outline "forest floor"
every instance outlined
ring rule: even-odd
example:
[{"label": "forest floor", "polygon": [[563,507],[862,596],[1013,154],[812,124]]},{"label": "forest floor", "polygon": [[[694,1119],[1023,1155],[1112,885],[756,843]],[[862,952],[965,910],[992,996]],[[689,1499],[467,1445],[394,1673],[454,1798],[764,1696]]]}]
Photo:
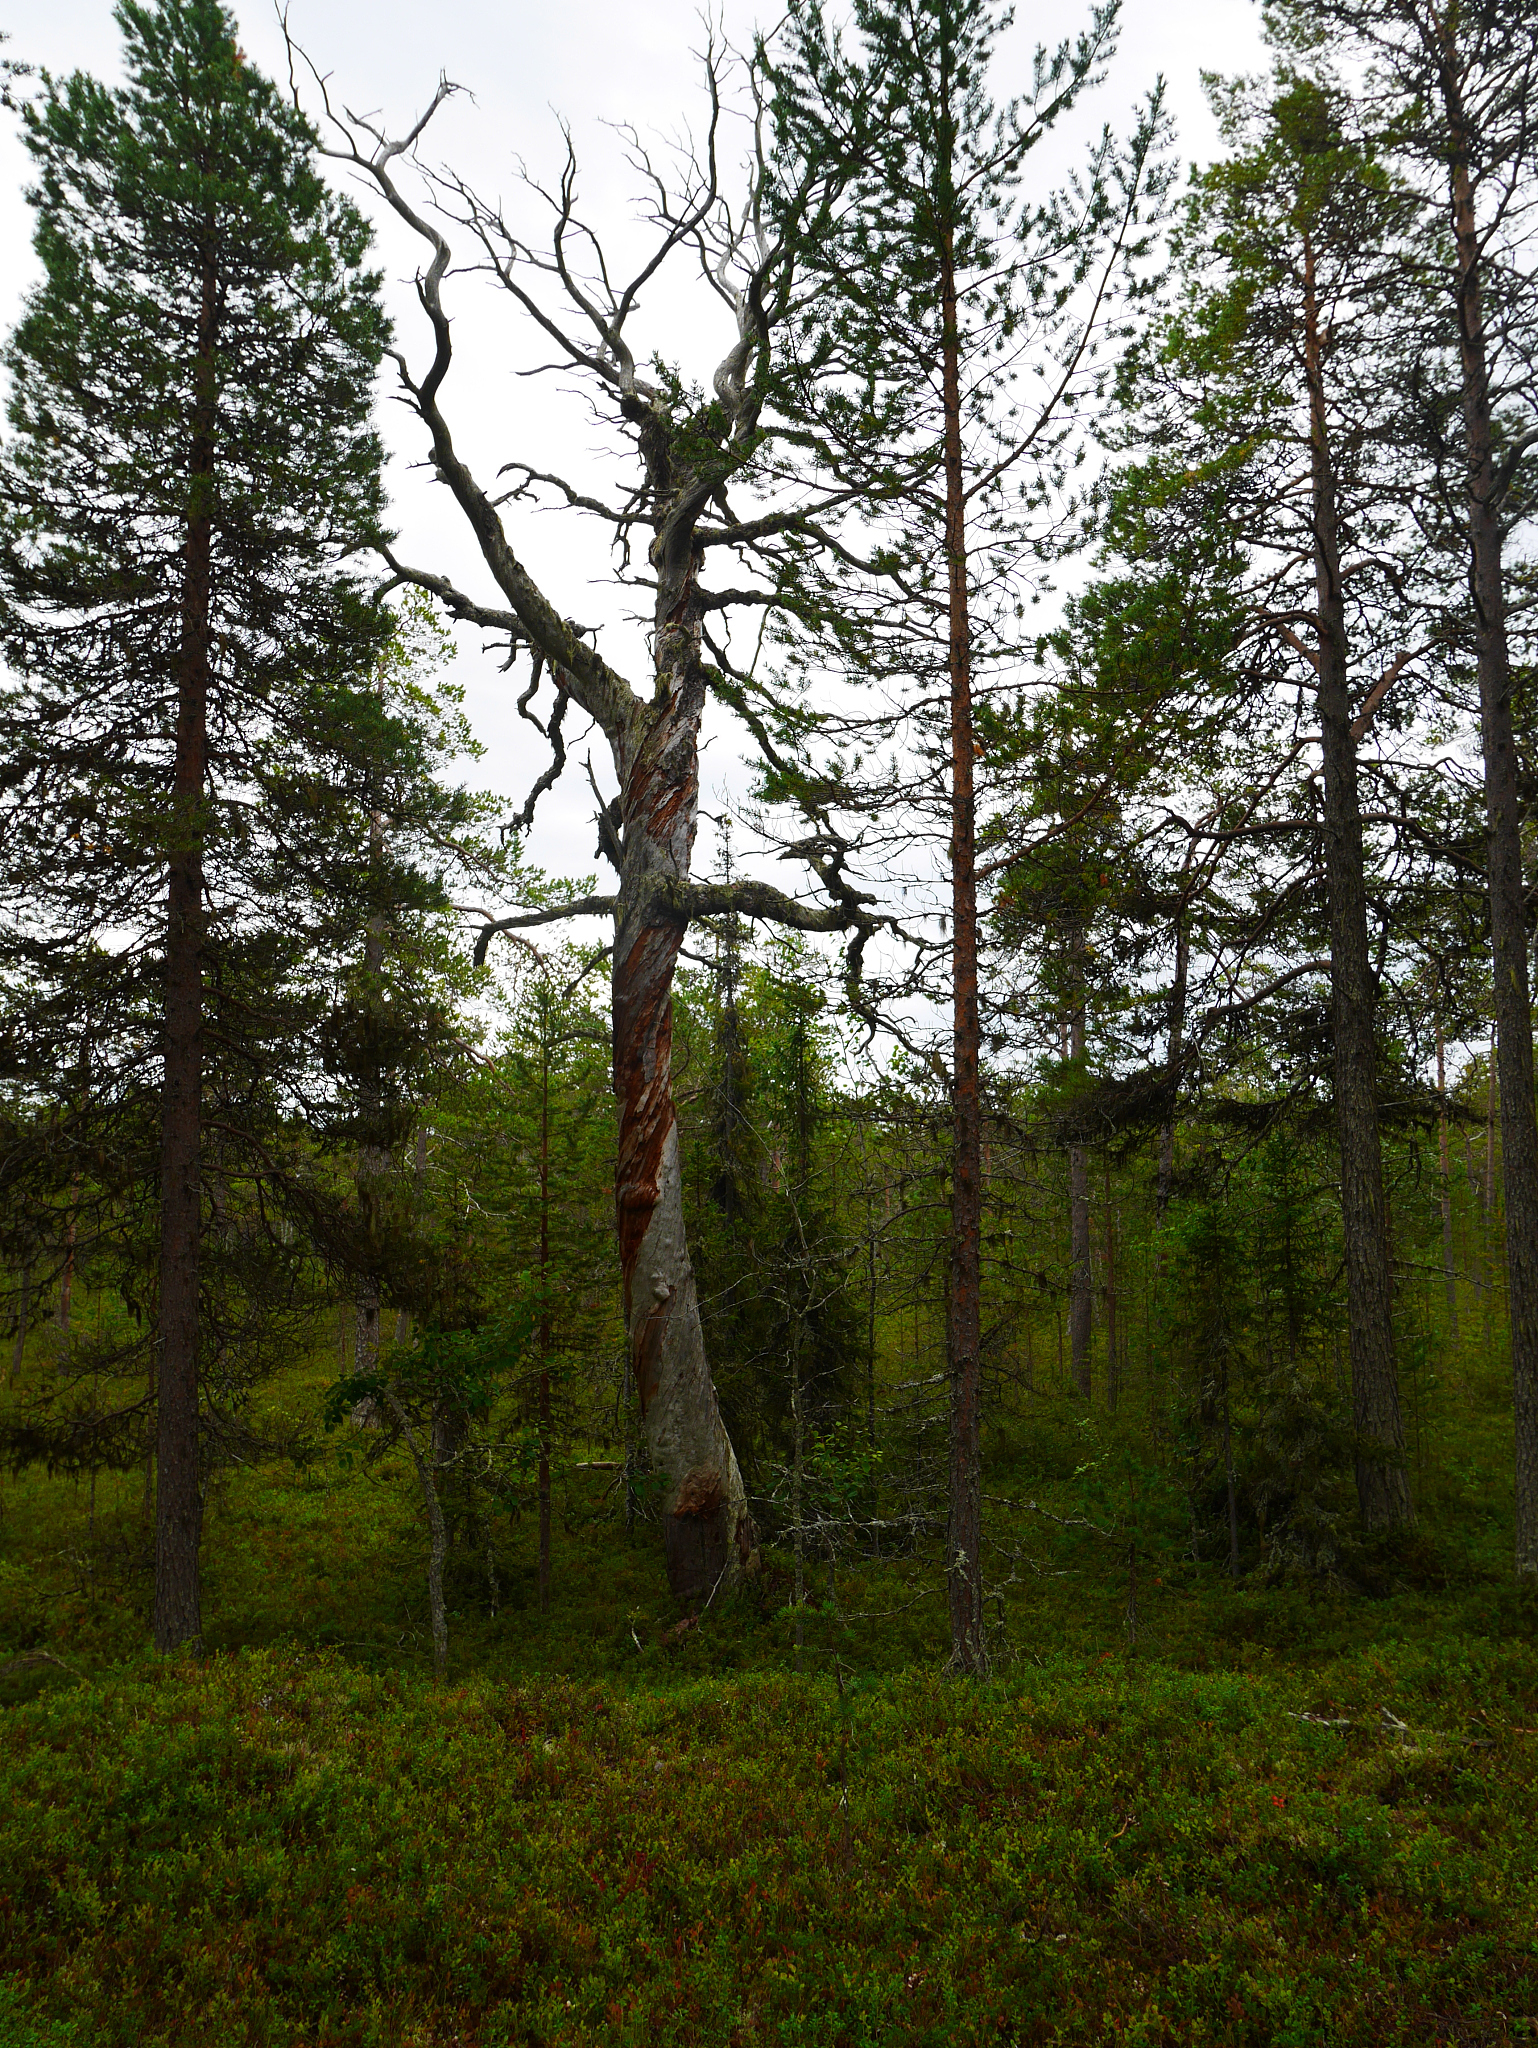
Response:
[{"label": "forest floor", "polygon": [[[1538,2040],[1538,1603],[1510,1586],[1509,1413],[1495,1384],[1464,1386],[1436,1420],[1437,1460],[1417,1463],[1418,1532],[1321,1582],[1272,1581],[1257,1562],[1235,1586],[1217,1559],[1193,1560],[1180,1489],[1141,1454],[1131,1418],[1089,1420],[1048,1395],[992,1435],[989,1459],[997,1663],[986,1683],[948,1680],[933,1545],[883,1560],[815,1560],[798,1671],[786,1557],[695,1619],[669,1602],[654,1524],[624,1532],[608,1471],[573,1474],[557,1517],[551,1612],[538,1612],[532,1516],[498,1532],[496,1613],[483,1559],[468,1545],[451,1575],[449,1678],[435,1687],[427,1659],[424,1525],[408,1467],[339,1431],[305,1464],[253,1464],[221,1480],[205,1528],[205,1662],[147,1654],[148,1549],[139,1476],[7,1477],[0,1505],[0,2048],[261,2044],[289,2048],[609,2043],[883,2048],[887,2043],[1490,2043]],[[317,1417],[326,1371],[316,1365],[267,1389],[269,1415]]]}]

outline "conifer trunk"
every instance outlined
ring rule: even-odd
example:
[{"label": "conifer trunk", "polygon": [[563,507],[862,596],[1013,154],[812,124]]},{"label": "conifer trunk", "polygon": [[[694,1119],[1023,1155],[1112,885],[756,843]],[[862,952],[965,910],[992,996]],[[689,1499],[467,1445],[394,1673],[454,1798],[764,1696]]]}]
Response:
[{"label": "conifer trunk", "polygon": [[1452,1213],[1448,1118],[1446,1109],[1445,1046],[1441,1013],[1439,1004],[1435,1021],[1438,1095],[1440,1099],[1438,1134],[1439,1144],[1440,1208],[1442,1235],[1444,1287],[1449,1320],[1450,1338],[1455,1347],[1459,1340],[1458,1306]]},{"label": "conifer trunk", "polygon": [[[1071,1377],[1075,1394],[1086,1403],[1092,1398],[1092,1266],[1087,1149],[1080,1143],[1069,1148],[1070,1291],[1069,1321]],[[1080,989],[1070,1020],[1070,1057],[1081,1063],[1086,1052],[1086,1009]]]},{"label": "conifer trunk", "polygon": [[159,1355],[157,1375],[155,1645],[162,1652],[201,1641],[199,1546],[201,1519],[198,1441],[198,1373],[202,1039],[203,837],[210,647],[217,298],[212,246],[203,253],[179,659],[165,973],[164,1086],[162,1119]]},{"label": "conifer trunk", "polygon": [[541,1614],[549,1611],[551,1586],[551,1390],[549,1364],[551,1329],[548,1308],[550,1249],[549,1226],[550,1185],[549,1180],[549,1138],[550,1022],[548,992],[542,985],[539,993],[541,1044],[541,1104],[539,1182],[540,1231],[539,1236],[539,1273],[543,1309],[538,1333],[539,1355],[538,1398],[539,1456],[538,1473],[538,1595]]},{"label": "conifer trunk", "polygon": [[953,1138],[949,1312],[950,1444],[948,1575],[952,1666],[978,1673],[986,1666],[982,1613],[980,1427],[981,1391],[981,1224],[982,1194],[977,892],[975,866],[974,734],[959,371],[958,305],[952,241],[947,229],[941,246],[942,364],[952,799]]},{"label": "conifer trunk", "polygon": [[1174,1175],[1175,1106],[1179,1085],[1189,974],[1189,937],[1183,914],[1175,927],[1175,961],[1171,997],[1166,1062],[1166,1080],[1170,1101],[1169,1117],[1160,1127],[1156,1197],[1157,1226],[1159,1235],[1158,1276],[1162,1282],[1168,1270],[1168,1251],[1164,1235]]},{"label": "conifer trunk", "polygon": [[1324,777],[1323,836],[1330,923],[1335,1115],[1340,1162],[1359,1513],[1366,1529],[1403,1527],[1412,1518],[1393,1345],[1391,1278],[1376,1096],[1375,990],[1368,942],[1362,822],[1358,797],[1357,750],[1351,721],[1347,635],[1340,565],[1336,483],[1330,443],[1312,246],[1305,241],[1304,346],[1310,415],[1311,476],[1318,635],[1318,689]]},{"label": "conifer trunk", "polygon": [[613,1058],[618,1114],[616,1210],[629,1353],[653,1469],[664,1481],[663,1522],[669,1587],[683,1601],[701,1601],[753,1560],[754,1538],[743,1482],[720,1411],[706,1355],[695,1281],[686,1241],[679,1137],[671,1087],[672,981],[686,921],[678,899],[688,880],[698,813],[698,730],[705,700],[698,565],[690,535],[674,545],[666,528],[651,551],[658,574],[655,698],[637,711],[616,752],[621,782],[622,857],[612,976]]},{"label": "conifer trunk", "polygon": [[1118,1351],[1118,1310],[1116,1264],[1116,1225],[1112,1195],[1110,1154],[1106,1150],[1102,1155],[1105,1209],[1104,1215],[1105,1265],[1104,1293],[1106,1310],[1106,1405],[1112,1412],[1116,1409],[1120,1388],[1120,1361]]},{"label": "conifer trunk", "polygon": [[1449,29],[1444,46],[1441,86],[1451,139],[1450,197],[1457,270],[1457,306],[1466,452],[1471,591],[1475,621],[1488,844],[1496,1077],[1499,1089],[1510,1338],[1514,1396],[1516,1538],[1515,1559],[1518,1575],[1538,1575],[1538,1151],[1520,806],[1490,385],[1483,308],[1480,236],[1470,172],[1471,135],[1458,80],[1457,55]]},{"label": "conifer trunk", "polygon": [[[383,1114],[383,1102],[378,1073],[365,1071],[359,1093],[365,1139],[358,1149],[354,1172],[360,1224],[367,1229],[372,1257],[381,1184],[391,1164],[387,1151],[376,1142]],[[370,1376],[377,1371],[381,1341],[381,1301],[377,1272],[365,1273],[356,1292],[353,1373]],[[377,908],[368,917],[364,946],[364,992],[371,1014],[377,1020],[382,1008],[382,980],[385,956],[385,919]],[[376,808],[369,817],[369,859],[371,874],[377,880],[384,854],[384,819]],[[375,1420],[375,1407],[371,1396],[355,1405],[354,1426],[367,1426]]]},{"label": "conifer trunk", "polygon": [[11,1387],[15,1385],[22,1366],[29,1325],[32,1293],[33,1262],[29,1258],[23,1266],[20,1278],[16,1334],[8,1382]]}]

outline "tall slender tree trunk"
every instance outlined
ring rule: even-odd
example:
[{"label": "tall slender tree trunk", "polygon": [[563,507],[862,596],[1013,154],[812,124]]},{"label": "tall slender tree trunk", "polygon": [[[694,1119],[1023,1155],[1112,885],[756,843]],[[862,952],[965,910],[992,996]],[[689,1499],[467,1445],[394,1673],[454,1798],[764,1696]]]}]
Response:
[{"label": "tall slender tree trunk", "polygon": [[549,1218],[550,1187],[549,1176],[550,1032],[548,989],[540,987],[541,1112],[539,1178],[540,1231],[539,1244],[540,1289],[543,1306],[538,1334],[539,1350],[538,1416],[539,1428],[539,1455],[538,1478],[539,1522],[538,1588],[540,1612],[547,1613],[550,1605],[551,1577],[551,1388],[549,1364],[551,1332],[548,1304],[550,1251]]},{"label": "tall slender tree trunk", "polygon": [[1484,1153],[1484,1169],[1480,1178],[1481,1254],[1483,1309],[1483,1339],[1487,1366],[1493,1363],[1493,1326],[1496,1268],[1494,1220],[1495,1116],[1497,1045],[1492,1024],[1492,1038],[1487,1070],[1487,1106]]},{"label": "tall slender tree trunk", "polygon": [[1378,1531],[1403,1526],[1412,1519],[1393,1344],[1391,1275],[1376,1096],[1375,990],[1368,943],[1363,841],[1349,686],[1349,662],[1340,561],[1336,482],[1330,440],[1312,246],[1305,240],[1305,358],[1310,414],[1312,505],[1318,624],[1318,698],[1321,721],[1324,783],[1323,837],[1330,921],[1335,1114],[1340,1161],[1359,1510],[1364,1527]]},{"label": "tall slender tree trunk", "polygon": [[801,1367],[803,1324],[798,1296],[792,1316],[790,1356],[789,1360],[793,1434],[791,1484],[793,1531],[794,1666],[798,1673],[802,1671],[804,1652],[805,1561],[804,1494],[804,1415]]},{"label": "tall slender tree trunk", "polygon": [[[1092,1266],[1088,1161],[1087,1148],[1077,1143],[1069,1148],[1070,1294],[1069,1309],[1070,1366],[1074,1391],[1086,1403],[1092,1399]],[[1070,1019],[1070,1054],[1075,1063],[1084,1060],[1086,1048],[1086,1008],[1080,987]]]},{"label": "tall slender tree trunk", "polygon": [[681,1159],[671,1083],[672,981],[686,922],[677,897],[688,881],[698,810],[698,734],[705,698],[697,560],[687,539],[678,560],[666,528],[651,550],[658,581],[655,635],[656,691],[651,704],[638,706],[616,752],[620,778],[621,867],[612,976],[614,1082],[618,1108],[616,1210],[629,1352],[653,1469],[664,1481],[663,1526],[670,1588],[681,1600],[703,1599],[757,1555],[746,1494],[710,1374],[685,1231]]},{"label": "tall slender tree trunk", "polygon": [[[414,1147],[414,1183],[419,1198],[425,1173],[427,1153],[428,1127],[424,1120],[418,1127]],[[413,1324],[412,1313],[407,1307],[401,1307],[397,1312],[394,1329],[394,1342],[397,1348],[403,1348],[411,1341]]]},{"label": "tall slender tree trunk", "polygon": [[201,1200],[202,973],[204,944],[203,859],[207,708],[210,679],[217,292],[211,226],[202,261],[193,428],[190,453],[171,825],[165,975],[163,1108],[162,1112],[159,1355],[157,1372],[155,1646],[164,1652],[201,1639],[199,1560],[201,1505],[199,1464],[198,1307]]},{"label": "tall slender tree trunk", "polygon": [[1175,956],[1170,1005],[1165,1081],[1170,1095],[1170,1114],[1160,1129],[1156,1199],[1157,1224],[1159,1235],[1158,1274],[1161,1282],[1168,1272],[1168,1252],[1164,1237],[1174,1173],[1175,1101],[1179,1085],[1189,972],[1189,936],[1183,912],[1175,925]]},{"label": "tall slender tree trunk", "polygon": [[24,1264],[20,1275],[16,1333],[8,1381],[9,1386],[15,1386],[23,1361],[31,1311],[33,1267],[30,1257]]},{"label": "tall slender tree trunk", "polygon": [[[360,1220],[368,1226],[370,1239],[375,1237],[376,1208],[382,1182],[390,1166],[388,1151],[375,1141],[384,1108],[378,1074],[365,1075],[359,1092],[366,1138],[359,1148],[354,1170]],[[377,1368],[381,1338],[381,1300],[377,1274],[371,1271],[362,1278],[355,1297],[354,1373],[372,1375]],[[364,943],[364,985],[366,1001],[376,1017],[382,1012],[382,980],[385,958],[385,918],[377,908],[368,917]],[[369,865],[377,878],[384,854],[384,820],[377,808],[369,816]],[[373,1403],[361,1403],[353,1420],[373,1420]]]},{"label": "tall slender tree trunk", "polygon": [[1458,1307],[1453,1231],[1448,1119],[1446,1105],[1445,1045],[1441,1012],[1439,1002],[1435,1020],[1438,1097],[1440,1101],[1438,1134],[1439,1142],[1440,1202],[1443,1258],[1444,1284],[1451,1342],[1456,1346],[1459,1340]]},{"label": "tall slender tree trunk", "polygon": [[947,226],[941,247],[945,523],[948,593],[952,830],[953,1135],[949,1317],[950,1435],[948,1578],[952,1666],[978,1673],[986,1667],[982,1606],[981,1545],[981,1220],[982,1192],[977,890],[975,868],[974,732],[959,369],[958,305],[953,246]]},{"label": "tall slender tree trunk", "polygon": [[1450,193],[1457,271],[1457,309],[1466,449],[1471,591],[1475,621],[1487,824],[1494,1012],[1497,1037],[1510,1339],[1514,1391],[1516,1568],[1520,1575],[1538,1574],[1538,1150],[1517,749],[1514,729],[1500,522],[1482,286],[1482,251],[1470,170],[1470,129],[1458,79],[1457,52],[1448,27],[1442,74],[1443,95],[1452,143]]},{"label": "tall slender tree trunk", "polygon": [[1227,1522],[1229,1541],[1229,1569],[1231,1578],[1237,1580],[1240,1574],[1239,1531],[1235,1469],[1233,1456],[1230,1399],[1230,1361],[1226,1348],[1221,1367],[1222,1424],[1225,1468]]},{"label": "tall slender tree trunk", "polygon": [[1106,1399],[1108,1408],[1115,1412],[1120,1388],[1120,1366],[1118,1352],[1118,1333],[1115,1218],[1112,1196],[1110,1155],[1107,1150],[1103,1154],[1106,1330]]},{"label": "tall slender tree trunk", "polygon": [[75,1272],[78,1227],[77,1220],[77,1206],[80,1181],[77,1174],[72,1185],[64,1242],[64,1260],[61,1273],[56,1321],[57,1366],[62,1373],[68,1361],[72,1311],[72,1297]]}]

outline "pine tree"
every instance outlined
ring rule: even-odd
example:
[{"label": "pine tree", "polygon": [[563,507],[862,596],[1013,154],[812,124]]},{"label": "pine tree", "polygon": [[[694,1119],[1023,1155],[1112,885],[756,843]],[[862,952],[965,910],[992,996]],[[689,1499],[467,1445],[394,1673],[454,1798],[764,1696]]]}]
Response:
[{"label": "pine tree", "polygon": [[[1032,199],[1021,193],[1026,158],[1100,71],[1112,45],[1116,5],[1095,8],[1084,34],[1037,59],[1030,92],[997,108],[988,94],[994,47],[1009,15],[986,0],[925,0],[911,8],[860,0],[846,41],[813,3],[793,8],[776,104],[784,161],[839,166],[842,197],[814,258],[822,290],[802,316],[799,415],[820,472],[838,480],[879,532],[874,577],[855,587],[844,563],[804,611],[832,628],[820,652],[903,700],[903,711],[886,728],[862,713],[860,744],[894,738],[917,762],[909,795],[931,839],[943,842],[950,883],[948,968],[953,1126],[949,1348],[952,1382],[949,1577],[953,1662],[969,1672],[984,1668],[981,1561],[982,1123],[979,884],[976,861],[982,676],[1011,646],[1021,566],[1060,474],[1075,405],[1093,389],[1097,340],[1146,249],[1145,216],[1162,183],[1153,159],[1161,121],[1155,104],[1123,156],[1107,136],[1071,192]],[[871,809],[892,813],[894,790],[886,777],[865,793]],[[858,780],[840,775],[842,802],[860,804]]]},{"label": "pine tree", "polygon": [[[245,60],[219,0],[121,1],[126,85],[112,90],[83,74],[45,82],[23,125],[35,166],[35,245],[44,271],[8,347],[11,433],[0,478],[5,649],[15,678],[3,697],[5,942],[29,1003],[92,1038],[96,1064],[142,1092],[149,1033],[160,1071],[155,1643],[164,1650],[199,1640],[199,1269],[205,1076],[210,1061],[259,1031],[252,1014],[294,967],[294,931],[283,919],[289,761],[319,700],[366,665],[388,627],[342,566],[379,531],[382,456],[368,419],[373,379],[387,336],[362,217],[323,186],[307,124]],[[46,1047],[33,1046],[28,1082],[47,1093]]]},{"label": "pine tree", "polygon": [[1396,395],[1402,372],[1394,337],[1395,246],[1407,219],[1407,198],[1346,123],[1347,106],[1317,82],[1287,75],[1215,91],[1231,154],[1201,175],[1175,253],[1184,284],[1177,310],[1135,352],[1126,438],[1139,457],[1121,479],[1112,526],[1117,540],[1162,564],[1171,529],[1225,532],[1232,542],[1223,602],[1239,612],[1234,663],[1261,702],[1296,688],[1317,705],[1318,735],[1293,732],[1291,751],[1319,746],[1318,811],[1312,778],[1282,773],[1268,826],[1311,856],[1317,842],[1328,904],[1334,1104],[1340,1158],[1361,1516],[1368,1528],[1396,1527],[1411,1517],[1393,1346],[1392,1291],[1377,1105],[1376,989],[1368,926],[1369,851],[1365,841],[1358,752],[1378,716],[1404,726],[1418,623],[1406,595],[1425,580],[1424,550],[1402,508],[1407,484]]},{"label": "pine tree", "polygon": [[[1531,254],[1531,209],[1538,143],[1531,112],[1538,87],[1538,7],[1525,0],[1280,0],[1273,10],[1273,28],[1312,60],[1348,58],[1365,117],[1422,203],[1415,296],[1407,306],[1422,346],[1423,430],[1442,471],[1440,494],[1449,506],[1478,678],[1486,815],[1495,1038],[1499,1086],[1514,1394],[1518,1574],[1538,1576],[1538,1119],[1535,1114],[1524,824],[1512,643],[1522,619],[1509,604],[1510,534],[1530,504],[1530,453],[1538,443],[1538,378],[1534,371],[1537,308]],[[1419,318],[1428,286],[1438,308],[1430,324]]]}]

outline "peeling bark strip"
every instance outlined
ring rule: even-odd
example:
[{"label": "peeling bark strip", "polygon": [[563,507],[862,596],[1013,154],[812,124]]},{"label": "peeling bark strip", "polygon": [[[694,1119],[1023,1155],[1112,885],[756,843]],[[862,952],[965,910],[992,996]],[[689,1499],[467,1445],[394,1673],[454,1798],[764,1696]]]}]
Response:
[{"label": "peeling bark strip", "polygon": [[654,1469],[665,1481],[664,1534],[670,1587],[683,1600],[703,1599],[753,1550],[745,1493],[710,1375],[685,1233],[676,1114],[671,1091],[672,981],[688,918],[678,906],[687,888],[698,811],[698,733],[705,700],[705,678],[700,658],[698,585],[692,545],[672,546],[665,526],[652,551],[659,573],[656,691],[652,705],[632,719],[621,794],[622,861],[612,982],[614,1081],[619,1110],[616,1211],[630,1357]]},{"label": "peeling bark strip", "polygon": [[[685,1238],[678,1142],[670,1076],[672,976],[690,911],[740,909],[803,930],[871,932],[879,921],[844,877],[829,822],[819,814],[819,850],[807,856],[830,901],[813,908],[759,882],[694,891],[689,879],[697,816],[699,731],[707,693],[699,572],[710,547],[775,564],[777,543],[789,533],[817,536],[819,510],[842,510],[847,494],[835,487],[822,507],[804,497],[744,522],[730,510],[726,490],[757,450],[774,327],[791,315],[799,238],[827,201],[829,172],[810,168],[791,208],[795,229],[771,225],[769,160],[757,155],[748,207],[739,215],[717,186],[722,57],[712,42],[705,57],[711,112],[708,147],[677,213],[662,201],[654,250],[626,285],[599,252],[598,281],[577,278],[563,253],[563,237],[576,236],[574,156],[559,190],[551,251],[543,257],[510,237],[501,210],[456,184],[456,218],[492,264],[511,301],[584,377],[636,447],[643,478],[615,507],[520,463],[506,466],[610,523],[624,547],[649,526],[649,567],[655,579],[653,681],[644,694],[611,667],[531,576],[512,546],[501,507],[524,494],[485,486],[458,452],[439,400],[453,361],[453,334],[441,293],[454,256],[438,221],[405,198],[392,173],[455,87],[443,81],[423,116],[401,141],[325,106],[341,144],[327,153],[366,176],[431,255],[417,288],[432,334],[432,362],[419,378],[396,356],[405,393],[429,434],[435,476],[457,503],[504,604],[485,606],[436,572],[406,567],[385,551],[395,579],[430,591],[454,619],[492,630],[514,653],[527,648],[558,680],[558,707],[545,731],[560,765],[559,716],[568,700],[598,725],[611,752],[620,795],[600,818],[600,852],[619,872],[617,895],[518,913],[485,926],[476,958],[493,932],[594,912],[614,914],[613,1071],[618,1110],[616,1209],[629,1343],[654,1472],[665,1480],[669,1578],[676,1595],[693,1600],[752,1561],[754,1540],[741,1479],[711,1381]],[[728,305],[736,333],[702,403],[643,373],[625,328],[672,255],[702,260],[711,294]],[[712,609],[762,601],[751,592],[716,594]],[[527,827],[549,774],[538,780],[520,821]],[[553,314],[541,298],[546,289],[563,307]]]},{"label": "peeling bark strip", "polygon": [[[684,929],[682,920],[668,919],[615,953],[612,1009],[614,1087],[621,1106],[620,1143],[616,1174],[617,1221],[627,1319],[631,1316],[633,1274],[639,1250],[660,1197],[661,1164],[666,1140],[675,1123],[670,1083],[672,1024],[672,980]],[[643,1409],[650,1399],[648,1379],[641,1374],[639,1349],[634,1354]]]}]

